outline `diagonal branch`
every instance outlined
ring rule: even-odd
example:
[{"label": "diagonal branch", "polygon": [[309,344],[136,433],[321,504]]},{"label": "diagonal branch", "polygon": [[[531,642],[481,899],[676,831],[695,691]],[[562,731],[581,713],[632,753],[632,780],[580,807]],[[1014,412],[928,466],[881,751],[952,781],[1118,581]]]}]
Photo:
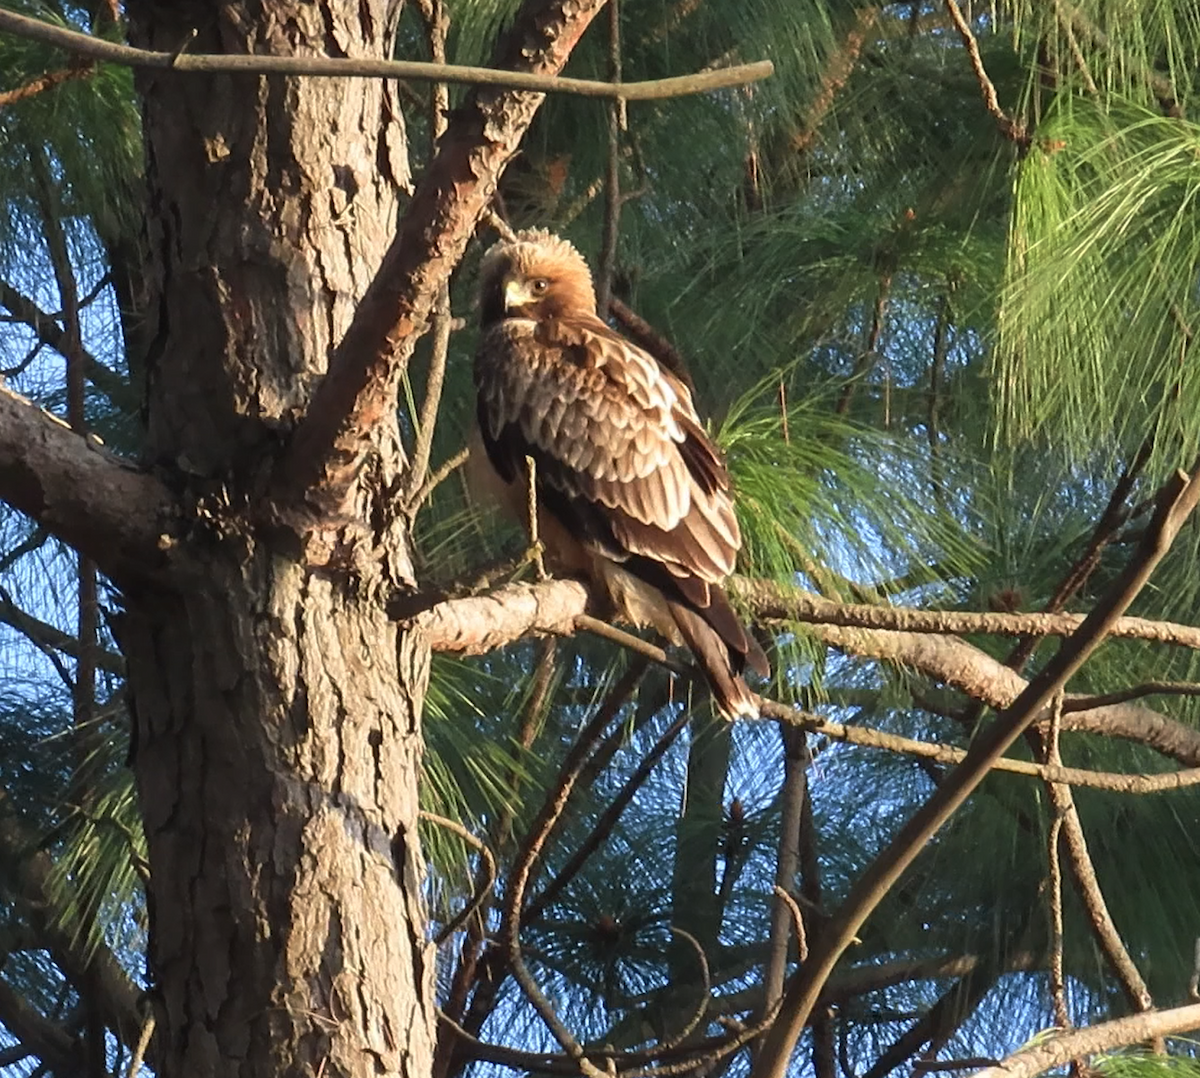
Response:
[{"label": "diagonal branch", "polygon": [[1103,640],[1112,622],[1119,617],[1142,589],[1200,498],[1200,467],[1190,475],[1178,472],[1163,490],[1155,515],[1133,557],[1107,594],[1009,708],[1005,709],[974,741],[964,762],[952,772],[860,877],[811,950],[807,962],[787,988],[779,1017],[765,1038],[761,1053],[751,1072],[752,1078],[784,1078],[795,1046],[835,964],[873,910],[933,836],[967,798],[1001,756]]},{"label": "diagonal branch", "polygon": [[24,99],[35,96],[70,80],[88,77],[95,71],[94,63],[74,63],[65,68],[43,73],[15,88],[0,93],[0,109]]},{"label": "diagonal branch", "polygon": [[26,514],[70,546],[93,557],[102,570],[119,584],[145,579],[163,565],[169,541],[162,532],[174,506],[170,494],[157,480],[131,467],[101,449],[94,441],[73,433],[61,421],[0,384],[0,498]]},{"label": "diagonal branch", "polygon": [[[439,141],[439,151],[414,194],[392,244],[331,359],[327,375],[317,387],[304,418],[294,434],[284,461],[283,477],[290,496],[302,495],[311,506],[337,509],[356,478],[368,441],[364,436],[395,403],[396,387],[418,338],[427,327],[443,289],[493,195],[500,176],[543,100],[543,95],[525,91],[479,89],[468,95]],[[559,71],[604,0],[527,0],[498,56],[496,66],[527,73],[552,76]]]},{"label": "diagonal branch", "polygon": [[[68,335],[54,316],[41,310],[33,300],[23,294],[7,281],[0,280],[0,305],[7,309],[15,320],[27,326],[35,332],[39,341],[66,356],[68,345]],[[114,404],[129,411],[136,405],[136,394],[128,382],[94,357],[79,343],[78,349],[84,360],[87,379]]]},{"label": "diagonal branch", "polygon": [[[0,623],[6,624],[20,632],[38,646],[52,648],[74,658],[78,658],[80,649],[79,639],[27,613],[14,603],[5,591],[0,588]],[[100,649],[96,654],[98,668],[122,677],[126,669],[122,655]]]}]

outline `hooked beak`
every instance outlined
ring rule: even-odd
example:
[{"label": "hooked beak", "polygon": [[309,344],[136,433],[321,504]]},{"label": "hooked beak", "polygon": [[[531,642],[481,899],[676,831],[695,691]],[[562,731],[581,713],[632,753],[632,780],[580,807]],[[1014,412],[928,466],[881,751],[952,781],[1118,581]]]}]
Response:
[{"label": "hooked beak", "polygon": [[512,312],[520,309],[533,300],[534,296],[529,289],[527,284],[517,279],[509,278],[504,282],[504,304],[506,312]]}]

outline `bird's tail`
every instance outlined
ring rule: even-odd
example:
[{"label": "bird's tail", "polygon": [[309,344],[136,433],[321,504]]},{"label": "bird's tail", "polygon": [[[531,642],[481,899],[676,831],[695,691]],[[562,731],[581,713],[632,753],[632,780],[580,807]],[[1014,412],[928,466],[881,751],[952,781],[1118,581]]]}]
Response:
[{"label": "bird's tail", "polygon": [[[756,717],[759,710],[753,694],[740,674],[746,665],[747,655],[734,650],[726,640],[701,613],[677,602],[668,600],[668,606],[685,643],[692,652],[704,674],[718,708],[727,718]],[[765,667],[766,660],[756,642],[746,634],[754,652],[751,664],[756,670]]]}]

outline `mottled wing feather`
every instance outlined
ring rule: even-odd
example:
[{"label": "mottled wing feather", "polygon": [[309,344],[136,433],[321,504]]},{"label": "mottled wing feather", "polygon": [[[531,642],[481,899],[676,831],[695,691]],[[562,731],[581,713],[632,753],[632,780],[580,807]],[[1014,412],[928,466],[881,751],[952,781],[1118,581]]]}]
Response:
[{"label": "mottled wing feather", "polygon": [[618,561],[638,557],[661,562],[675,579],[697,576],[702,582],[718,583],[732,572],[740,538],[728,491],[728,476],[720,459],[698,423],[688,391],[649,356],[610,331],[598,318],[540,323],[510,319],[490,329],[481,344],[475,376],[480,393],[480,422],[494,467],[509,481],[522,469],[525,454],[534,457],[550,509],[579,530],[578,538]]}]

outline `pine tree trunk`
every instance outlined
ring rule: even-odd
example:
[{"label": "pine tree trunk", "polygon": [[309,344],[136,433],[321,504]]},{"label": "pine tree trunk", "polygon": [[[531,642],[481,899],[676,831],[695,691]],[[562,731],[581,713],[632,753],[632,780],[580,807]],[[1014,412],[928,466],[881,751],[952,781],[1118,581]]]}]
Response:
[{"label": "pine tree trunk", "polygon": [[[127,656],[136,719],[134,763],[149,845],[150,968],[158,1019],[154,1065],[163,1076],[428,1075],[432,1056],[432,955],[424,942],[417,812],[420,724],[429,657],[420,638],[389,623],[382,600],[413,579],[407,531],[386,497],[405,467],[394,415],[380,422],[351,504],[337,507],[322,559],[299,538],[328,507],[271,506],[267,492],[281,440],[303,408],[393,235],[398,191],[407,183],[405,134],[391,90],[382,81],[141,74],[148,158],[148,241],[160,290],[149,316],[156,335],[147,365],[148,455],[193,510],[168,545],[175,587],[129,595],[118,630]],[[241,53],[389,56],[399,6],[384,0],[219,4],[129,1],[131,39],[146,48]]]}]

